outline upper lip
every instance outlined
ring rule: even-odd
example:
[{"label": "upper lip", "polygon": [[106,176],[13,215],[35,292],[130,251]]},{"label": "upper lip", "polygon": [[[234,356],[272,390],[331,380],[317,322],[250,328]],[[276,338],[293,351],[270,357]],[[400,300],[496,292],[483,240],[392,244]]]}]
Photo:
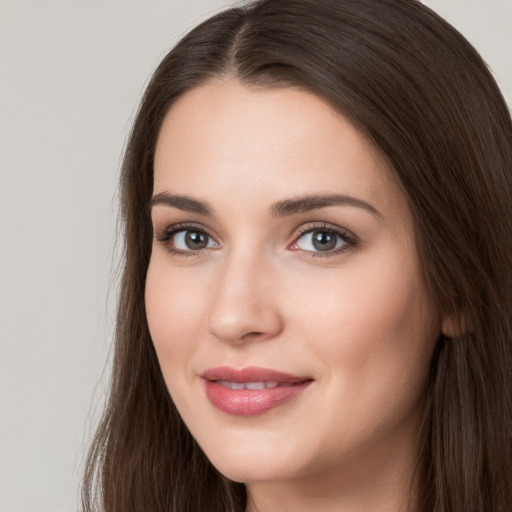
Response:
[{"label": "upper lip", "polygon": [[249,367],[238,369],[225,366],[210,368],[200,375],[201,377],[210,381],[229,381],[238,383],[272,381],[282,383],[296,383],[312,379],[310,377],[293,375],[267,368],[253,367]]}]

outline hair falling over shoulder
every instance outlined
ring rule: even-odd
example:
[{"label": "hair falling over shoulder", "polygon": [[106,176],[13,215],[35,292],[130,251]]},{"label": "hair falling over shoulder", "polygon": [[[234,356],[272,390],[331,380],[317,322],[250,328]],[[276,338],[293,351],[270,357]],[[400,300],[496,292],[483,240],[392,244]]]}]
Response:
[{"label": "hair falling over shoulder", "polygon": [[418,469],[421,512],[510,512],[512,499],[512,124],[508,107],[481,57],[455,29],[419,2],[408,0],[261,0],[223,11],[192,30],[161,62],[145,91],[126,150],[121,179],[124,244],[124,271],[120,291],[110,392],[104,414],[89,452],[83,486],[83,509],[87,512],[245,512],[246,501],[245,485],[229,481],[212,466],[181,421],[165,385],[147,326],[144,303],[145,278],[151,251],[152,231],[147,207],[153,187],[153,160],[157,137],[165,114],[182,94],[216,77],[232,77],[244,84],[271,87],[290,84],[313,92],[346,116],[383,153],[406,195],[415,221],[417,242],[430,292],[438,310],[455,318],[450,334],[440,336],[431,366],[428,400],[421,435],[421,459]]}]

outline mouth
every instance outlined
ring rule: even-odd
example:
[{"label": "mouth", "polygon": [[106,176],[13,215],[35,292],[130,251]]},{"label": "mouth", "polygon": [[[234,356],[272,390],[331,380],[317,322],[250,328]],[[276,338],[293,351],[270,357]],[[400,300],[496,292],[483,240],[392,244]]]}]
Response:
[{"label": "mouth", "polygon": [[293,375],[269,369],[253,367],[238,369],[227,367],[216,367],[208,370],[201,375],[204,381],[206,395],[210,403],[218,409],[225,413],[237,416],[253,416],[262,414],[295,399],[305,391],[314,380],[310,377]]}]

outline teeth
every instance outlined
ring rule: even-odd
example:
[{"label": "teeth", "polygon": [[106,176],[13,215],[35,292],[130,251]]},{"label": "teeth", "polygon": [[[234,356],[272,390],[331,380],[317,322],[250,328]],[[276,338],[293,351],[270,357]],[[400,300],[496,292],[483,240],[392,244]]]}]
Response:
[{"label": "teeth", "polygon": [[269,388],[274,388],[280,385],[285,386],[294,385],[290,383],[283,383],[281,384],[276,381],[265,381],[251,382],[241,383],[228,381],[224,381],[218,380],[217,383],[218,384],[229,389],[238,390],[246,389],[249,390],[257,390]]},{"label": "teeth", "polygon": [[265,389],[265,383],[261,381],[259,382],[248,382],[244,384],[244,387],[247,389],[252,390]]}]

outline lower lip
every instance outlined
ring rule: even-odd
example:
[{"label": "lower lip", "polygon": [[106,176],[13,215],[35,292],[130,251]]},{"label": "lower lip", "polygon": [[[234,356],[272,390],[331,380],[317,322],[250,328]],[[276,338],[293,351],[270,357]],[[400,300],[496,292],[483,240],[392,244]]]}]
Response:
[{"label": "lower lip", "polygon": [[288,402],[299,395],[311,384],[310,380],[295,384],[292,386],[279,386],[272,388],[253,390],[244,389],[240,390],[234,390],[223,386],[213,381],[206,380],[206,394],[209,401],[220,410],[226,413],[237,416],[254,416],[259,415]]}]

